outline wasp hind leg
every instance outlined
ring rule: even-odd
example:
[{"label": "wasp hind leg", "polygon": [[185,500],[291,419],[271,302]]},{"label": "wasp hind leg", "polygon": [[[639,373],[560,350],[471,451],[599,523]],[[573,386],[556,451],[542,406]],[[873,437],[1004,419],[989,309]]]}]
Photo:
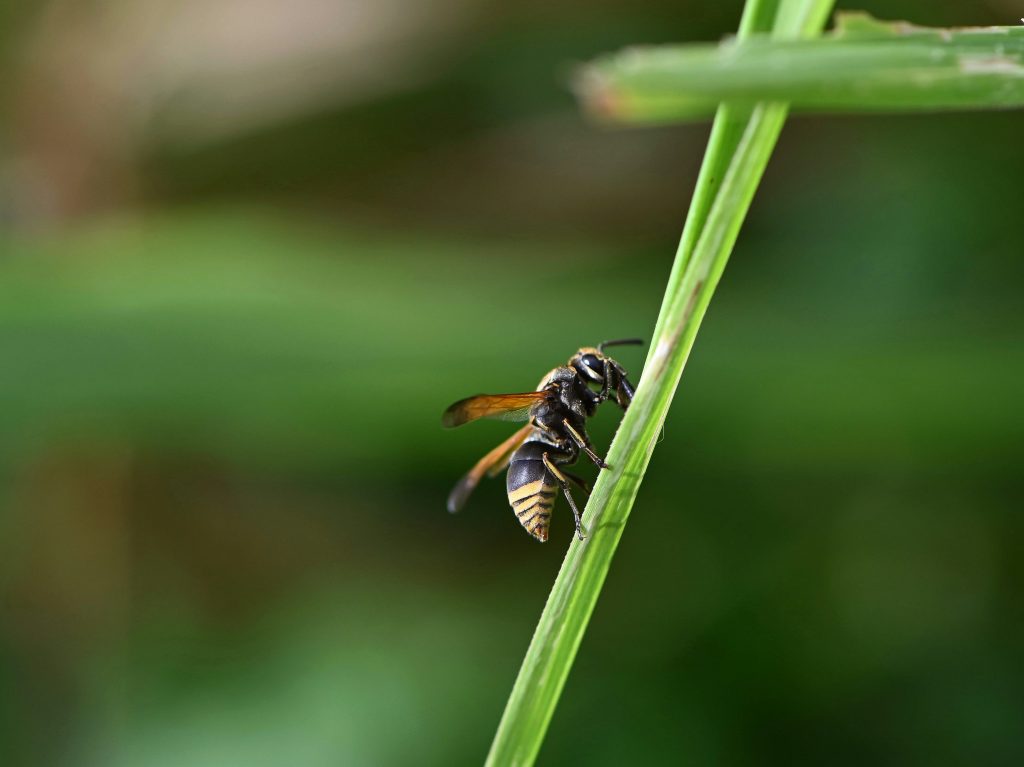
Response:
[{"label": "wasp hind leg", "polygon": [[591,489],[588,483],[578,476],[569,472],[564,469],[560,469],[561,473],[572,483],[581,489],[588,497],[591,493]]},{"label": "wasp hind leg", "polygon": [[574,515],[576,534],[581,541],[587,536],[587,532],[581,521],[581,515],[576,505],[572,495],[569,489],[569,476],[578,483],[582,484],[579,478],[565,473],[561,470],[551,461],[547,452],[545,452],[542,457],[543,464],[548,471],[556,480],[560,486]]}]

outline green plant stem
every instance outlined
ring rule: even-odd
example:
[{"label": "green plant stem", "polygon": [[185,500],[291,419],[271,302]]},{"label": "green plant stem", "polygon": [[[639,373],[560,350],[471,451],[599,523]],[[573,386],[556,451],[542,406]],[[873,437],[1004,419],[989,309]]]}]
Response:
[{"label": "green plant stem", "polygon": [[[699,236],[702,231],[713,202],[749,119],[751,110],[724,103],[718,106],[686,219],[669,280],[669,286],[677,283],[690,259]],[[736,38],[742,40],[761,31],[771,30],[780,0],[746,2]],[[652,339],[660,336],[667,307],[672,291],[667,288]]]},{"label": "green plant stem", "polygon": [[749,108],[757,102],[784,101],[801,112],[906,111],[1024,107],[1024,26],[965,29],[929,29],[901,23],[883,23],[861,14],[844,14],[832,34],[813,40],[777,40],[761,34],[714,45],[702,44],[658,46],[630,49],[602,58],[581,69],[576,88],[585,108],[603,119],[624,124],[647,124],[706,119],[722,101]]},{"label": "green plant stem", "polygon": [[[534,762],[600,592],[697,331],[785,119],[787,107],[777,104],[756,106],[748,118],[727,108],[721,111],[712,134],[666,293],[648,360],[633,401],[608,452],[609,469],[601,472],[583,516],[590,535],[583,541],[573,540],[551,591],[509,699],[487,759],[488,765],[529,765]],[[833,0],[783,0],[776,13],[773,33],[781,37],[814,35],[821,30]],[[771,15],[765,11],[776,4],[748,0],[741,31],[750,31]]]}]

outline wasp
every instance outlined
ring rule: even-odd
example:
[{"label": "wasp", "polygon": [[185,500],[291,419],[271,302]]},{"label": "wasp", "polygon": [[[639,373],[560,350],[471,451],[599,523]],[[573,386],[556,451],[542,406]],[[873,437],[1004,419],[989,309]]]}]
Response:
[{"label": "wasp", "polygon": [[574,515],[576,535],[582,540],[586,535],[578,508],[570,491],[570,482],[589,495],[590,489],[583,480],[565,469],[579,459],[581,452],[602,470],[609,467],[594,450],[586,429],[586,420],[595,414],[599,405],[612,399],[624,412],[632,400],[635,389],[623,367],[604,352],[605,347],[642,343],[641,339],[622,339],[579,349],[564,366],[556,367],[542,378],[535,391],[522,393],[472,396],[452,404],[442,415],[442,426],[452,428],[480,418],[494,418],[528,423],[487,454],[456,484],[447,501],[447,509],[453,513],[461,508],[484,475],[495,476],[507,467],[506,485],[508,500],[518,520],[528,533],[540,542],[547,541],[551,514],[558,491],[563,493]]}]

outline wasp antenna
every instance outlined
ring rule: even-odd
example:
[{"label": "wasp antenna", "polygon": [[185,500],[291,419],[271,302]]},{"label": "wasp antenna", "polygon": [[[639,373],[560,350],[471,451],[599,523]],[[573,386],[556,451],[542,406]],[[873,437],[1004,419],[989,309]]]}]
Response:
[{"label": "wasp antenna", "polygon": [[641,345],[644,343],[643,339],[637,338],[627,338],[601,342],[597,347],[598,351],[602,352],[605,347],[625,345]]}]

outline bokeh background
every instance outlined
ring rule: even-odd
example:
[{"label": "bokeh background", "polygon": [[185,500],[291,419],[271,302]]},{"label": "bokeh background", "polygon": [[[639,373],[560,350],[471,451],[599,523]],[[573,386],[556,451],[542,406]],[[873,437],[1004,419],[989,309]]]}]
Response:
[{"label": "bokeh background", "polygon": [[[479,391],[525,390],[582,344],[651,332],[706,136],[707,125],[625,132],[587,124],[565,88],[575,62],[632,43],[719,39],[737,26],[739,1],[503,3],[498,0],[24,0],[0,8],[0,761],[6,765],[470,765],[481,761],[573,528],[561,504],[547,545],[536,544],[515,523],[498,480],[483,485],[460,516],[443,510],[450,484],[512,428],[498,421],[442,432],[438,415],[449,402]],[[540,759],[541,764],[1020,764],[1024,758],[1022,522],[1024,115],[1002,114],[796,118],[788,125],[705,323]],[[931,25],[1019,23],[1019,2],[869,1],[839,5]],[[610,408],[594,425],[595,444],[606,447],[617,420]],[[618,358],[638,375],[643,351],[624,347]]]}]

